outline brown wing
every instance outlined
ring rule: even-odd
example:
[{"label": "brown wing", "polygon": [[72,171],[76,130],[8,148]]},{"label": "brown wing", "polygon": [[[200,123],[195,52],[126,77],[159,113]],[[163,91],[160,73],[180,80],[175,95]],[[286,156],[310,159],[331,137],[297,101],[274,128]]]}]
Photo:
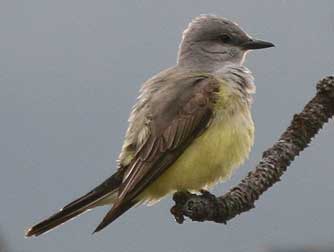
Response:
[{"label": "brown wing", "polygon": [[135,198],[149,185],[158,177],[178,158],[189,145],[208,125],[212,117],[214,101],[216,97],[216,93],[219,89],[219,83],[213,77],[203,76],[192,76],[177,80],[178,84],[183,86],[174,85],[174,88],[178,90],[170,95],[166,94],[161,97],[157,96],[151,102],[152,106],[148,125],[149,129],[149,133],[146,139],[138,149],[134,157],[128,167],[128,171],[119,189],[119,193],[118,198],[109,212],[97,228],[96,231],[100,230],[110,223],[136,203]]}]

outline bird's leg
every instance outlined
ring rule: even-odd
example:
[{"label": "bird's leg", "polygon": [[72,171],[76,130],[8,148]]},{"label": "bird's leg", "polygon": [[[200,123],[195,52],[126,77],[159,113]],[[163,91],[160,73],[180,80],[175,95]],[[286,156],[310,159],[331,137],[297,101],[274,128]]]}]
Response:
[{"label": "bird's leg", "polygon": [[217,199],[215,195],[211,193],[207,190],[203,189],[201,189],[200,192],[202,195],[200,196],[202,196],[209,199],[215,200]]},{"label": "bird's leg", "polygon": [[175,193],[174,192],[173,199],[175,202],[176,203],[170,210],[175,219],[177,223],[181,224],[185,221],[184,220],[183,208],[179,206],[182,206],[187,202],[188,198],[192,195],[190,192],[186,191],[179,191]]}]

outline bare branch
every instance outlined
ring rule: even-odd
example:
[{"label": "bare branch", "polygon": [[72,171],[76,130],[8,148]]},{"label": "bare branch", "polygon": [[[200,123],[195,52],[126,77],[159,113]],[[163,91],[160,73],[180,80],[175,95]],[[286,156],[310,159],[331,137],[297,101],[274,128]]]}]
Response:
[{"label": "bare branch", "polygon": [[279,181],[282,175],[290,164],[300,152],[306,148],[312,139],[329,119],[334,116],[334,77],[330,76],[319,81],[317,85],[317,93],[313,99],[306,105],[301,113],[294,115],[293,119],[290,125],[275,144],[263,153],[262,159],[256,167],[254,171],[249,172],[247,176],[235,187],[221,197],[217,197],[205,191],[202,195],[197,195],[186,192],[178,192],[174,194],[175,205],[172,207],[171,212],[178,223],[183,223],[185,215],[194,221],[213,221],[219,223],[225,223],[237,215],[254,208],[254,202],[268,189],[275,183]]}]

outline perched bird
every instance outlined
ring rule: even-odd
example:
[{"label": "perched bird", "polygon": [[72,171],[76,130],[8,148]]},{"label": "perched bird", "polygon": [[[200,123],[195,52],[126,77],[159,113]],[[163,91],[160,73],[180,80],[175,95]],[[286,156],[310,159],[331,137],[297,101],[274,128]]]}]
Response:
[{"label": "perched bird", "polygon": [[251,114],[251,96],[255,91],[252,73],[243,65],[246,54],[249,50],[273,47],[272,43],[253,39],[236,24],[224,18],[211,15],[202,15],[193,19],[184,32],[179,48],[176,65],[159,73],[144,83],[129,119],[129,126],[119,158],[117,172],[87,194],[67,205],[57,213],[28,229],[25,236],[38,236],[86,211],[95,207],[109,204],[113,206],[94,232],[101,230],[133,206],[143,203],[152,204],[168,194],[178,191],[201,191],[229,177],[235,168],[241,165],[248,156],[253,144],[254,134],[254,126]]}]

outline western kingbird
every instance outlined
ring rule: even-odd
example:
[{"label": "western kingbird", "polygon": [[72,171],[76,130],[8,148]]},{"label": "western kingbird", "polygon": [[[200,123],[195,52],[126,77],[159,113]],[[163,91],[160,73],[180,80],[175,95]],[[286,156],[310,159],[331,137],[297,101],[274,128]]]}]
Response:
[{"label": "western kingbird", "polygon": [[248,50],[272,47],[272,43],[253,39],[236,24],[224,18],[211,15],[202,15],[192,20],[184,32],[180,43],[176,65],[157,74],[143,84],[137,102],[130,115],[128,128],[119,158],[117,171],[101,184],[85,195],[67,205],[55,214],[32,227],[26,232],[26,236],[38,236],[88,210],[98,206],[109,204],[113,206],[94,232],[101,230],[133,206],[143,203],[152,204],[168,194],[178,191],[201,191],[229,177],[235,168],[241,165],[248,156],[253,143],[254,133],[254,126],[250,111],[251,103],[251,96],[255,91],[252,74],[243,64]]}]

